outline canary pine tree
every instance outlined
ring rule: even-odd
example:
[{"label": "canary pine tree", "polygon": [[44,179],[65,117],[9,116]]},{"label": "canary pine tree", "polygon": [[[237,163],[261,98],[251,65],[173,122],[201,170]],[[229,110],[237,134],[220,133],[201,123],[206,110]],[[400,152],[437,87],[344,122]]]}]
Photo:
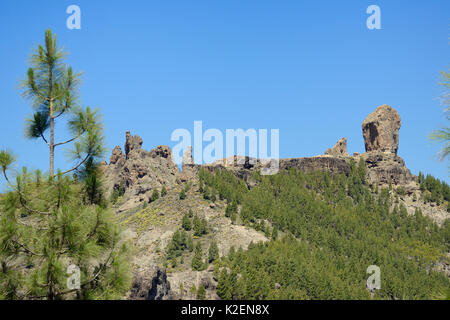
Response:
[{"label": "canary pine tree", "polygon": [[[48,29],[45,38],[45,47],[39,46],[37,52],[32,57],[33,68],[29,68],[25,96],[32,98],[35,114],[28,120],[27,133],[28,137],[44,139],[50,150],[50,172],[44,175],[38,170],[32,174],[24,168],[21,173],[14,170],[15,157],[8,151],[0,150],[0,165],[1,173],[10,190],[0,197],[0,299],[105,299],[122,297],[131,285],[128,261],[128,247],[120,236],[120,230],[113,214],[102,197],[101,172],[98,167],[99,158],[103,150],[103,139],[102,126],[97,112],[93,112],[88,108],[82,110],[75,104],[78,76],[62,64],[63,53],[56,48],[56,39]],[[75,143],[74,156],[78,161],[70,170],[54,172],[54,148],[73,141]],[[73,137],[64,142],[54,143],[54,121],[65,115]],[[49,129],[51,134],[48,139],[44,136]],[[76,173],[69,176],[69,172]]]},{"label": "canary pine tree", "polygon": [[[60,172],[53,177],[49,176],[44,178],[38,173],[29,173],[25,168],[12,183],[7,173],[14,160],[9,153],[0,150],[0,165],[4,177],[10,185],[11,191],[4,195],[0,201],[0,299],[104,299],[121,297],[129,287],[130,281],[127,262],[127,247],[125,242],[121,241],[120,233],[110,208],[98,205],[88,205],[82,196],[84,185],[71,179]],[[72,287],[67,284],[70,276],[67,272],[70,265],[75,265],[80,272],[80,286]]]},{"label": "canary pine tree", "polygon": [[[56,46],[56,35],[52,35],[51,30],[46,30],[45,35],[45,46],[39,45],[36,51],[31,56],[31,66],[28,70],[27,77],[23,82],[23,96],[31,101],[35,113],[27,120],[25,133],[28,138],[35,139],[42,139],[47,145],[49,149],[49,175],[54,176],[55,148],[74,142],[72,153],[75,163],[73,167],[63,172],[63,174],[79,169],[89,158],[99,156],[103,151],[101,147],[103,138],[100,134],[97,112],[89,108],[83,109],[78,105],[78,89],[80,82],[80,73],[74,73],[72,68],[63,63],[66,53]],[[55,122],[65,118],[70,132],[70,138],[60,142],[55,142]],[[49,130],[49,136],[46,135]]]}]

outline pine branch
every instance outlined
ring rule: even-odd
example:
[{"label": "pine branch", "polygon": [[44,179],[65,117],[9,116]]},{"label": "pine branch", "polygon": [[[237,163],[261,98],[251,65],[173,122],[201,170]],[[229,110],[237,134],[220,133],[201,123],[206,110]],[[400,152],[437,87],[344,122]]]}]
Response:
[{"label": "pine branch", "polygon": [[47,145],[49,145],[48,141],[46,139],[43,134],[42,132],[40,135],[41,137]]},{"label": "pine branch", "polygon": [[71,169],[67,170],[63,172],[62,171],[62,175],[64,175],[75,170],[76,170],[82,165],[86,162],[91,155],[89,152],[84,159]]},{"label": "pine branch", "polygon": [[20,203],[24,209],[25,208],[29,213],[35,213],[39,214],[48,215],[51,213],[49,212],[44,212],[37,210],[31,208],[27,206],[24,195],[23,194],[20,190],[19,188],[15,188],[13,184],[10,181],[6,173],[6,171],[3,167],[3,174],[5,178],[5,179],[12,189],[19,194],[19,199]]},{"label": "pine branch", "polygon": [[36,256],[41,256],[41,257],[44,255],[36,253],[31,250],[23,244],[19,242],[16,240],[12,240],[12,242],[16,243],[18,245],[23,248],[24,252],[29,253]]},{"label": "pine branch", "polygon": [[66,144],[71,142],[77,139],[83,135],[85,131],[84,129],[82,132],[75,137],[72,138],[68,140],[63,142],[57,143],[54,144],[54,147]]}]

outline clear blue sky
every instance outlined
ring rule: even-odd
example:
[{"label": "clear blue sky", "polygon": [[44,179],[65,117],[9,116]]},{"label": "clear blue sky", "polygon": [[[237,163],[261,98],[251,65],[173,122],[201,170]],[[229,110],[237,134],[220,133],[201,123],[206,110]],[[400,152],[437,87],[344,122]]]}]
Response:
[{"label": "clear blue sky", "polygon": [[[399,111],[402,120],[399,153],[414,174],[420,170],[448,181],[447,163],[438,162],[435,155],[441,147],[426,140],[429,132],[445,123],[440,101],[439,71],[449,68],[449,43],[450,1],[425,1],[261,1],[238,0],[196,1],[132,1],[42,0],[38,1],[2,0],[0,4],[0,106],[1,110],[0,149],[9,148],[17,155],[19,165],[48,170],[48,149],[39,141],[27,141],[23,135],[24,118],[32,112],[29,103],[20,96],[18,85],[25,75],[31,50],[43,42],[44,30],[50,28],[57,33],[59,43],[71,53],[67,61],[76,70],[84,71],[81,93],[83,105],[102,108],[109,151],[116,145],[123,146],[126,129],[141,136],[147,150],[163,143],[172,147],[176,144],[170,141],[171,132],[178,127],[193,130],[193,120],[202,120],[204,128],[280,128],[280,157],[311,156],[321,154],[341,137],[347,137],[349,153],[365,151],[360,123],[380,104],[389,104]],[[82,15],[82,30],[66,29],[66,8],[72,4],[80,5]],[[367,30],[366,25],[366,9],[371,3],[381,7],[381,30]],[[66,168],[64,151],[57,152],[57,167]]]}]

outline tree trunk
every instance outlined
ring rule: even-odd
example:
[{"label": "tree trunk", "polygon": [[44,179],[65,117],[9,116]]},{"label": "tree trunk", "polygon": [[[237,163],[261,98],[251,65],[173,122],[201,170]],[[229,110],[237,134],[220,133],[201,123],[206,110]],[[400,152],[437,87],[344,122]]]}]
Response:
[{"label": "tree trunk", "polygon": [[53,175],[54,177],[54,123],[53,112],[52,103],[50,103],[50,140],[49,144],[50,154],[50,169],[49,169],[51,178]]},{"label": "tree trunk", "polygon": [[53,105],[53,65],[51,62],[49,65],[49,90],[48,94],[49,98],[49,105],[50,127],[50,141],[49,145],[50,153],[50,164],[49,171],[50,177],[54,177],[54,126]]}]

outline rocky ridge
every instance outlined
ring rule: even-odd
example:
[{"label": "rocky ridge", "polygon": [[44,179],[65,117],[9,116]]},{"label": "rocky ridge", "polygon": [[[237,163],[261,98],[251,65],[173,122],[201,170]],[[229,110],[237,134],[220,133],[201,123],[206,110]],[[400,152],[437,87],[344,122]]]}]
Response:
[{"label": "rocky ridge", "polygon": [[[221,254],[226,252],[232,246],[245,248],[252,241],[263,241],[267,240],[263,234],[247,227],[231,224],[229,219],[224,217],[225,204],[218,200],[214,206],[201,198],[198,191],[198,171],[202,168],[212,171],[226,169],[245,181],[248,187],[252,188],[257,182],[253,179],[253,173],[269,167],[269,162],[242,156],[235,156],[204,165],[194,164],[191,146],[183,155],[182,172],[172,160],[172,150],[167,146],[158,146],[149,152],[142,148],[143,140],[138,136],[126,131],[124,151],[118,145],[113,149],[109,163],[104,165],[105,178],[108,196],[116,189],[123,188],[124,193],[117,202],[116,209],[121,221],[127,228],[127,233],[136,245],[139,253],[133,258],[136,269],[134,285],[129,298],[160,299],[195,298],[186,291],[178,290],[179,284],[183,283],[185,288],[202,283],[207,287],[207,297],[215,300],[215,281],[210,270],[199,272],[190,272],[180,269],[167,271],[163,268],[161,250],[166,247],[174,232],[179,228],[182,217],[186,210],[191,209],[207,219],[213,230],[210,236],[217,240]],[[361,154],[355,153],[351,157],[347,151],[347,138],[342,138],[322,155],[311,157],[279,159],[279,170],[297,169],[307,173],[322,170],[332,174],[339,173],[348,174],[351,169],[351,161],[358,163],[362,158],[366,165],[368,182],[374,187],[392,185],[394,189],[401,186],[407,193],[399,199],[410,214],[414,214],[416,208],[420,208],[424,214],[430,216],[439,224],[449,218],[447,211],[443,208],[411,199],[421,197],[416,175],[412,175],[402,158],[397,155],[401,122],[398,113],[390,106],[384,105],[379,107],[362,122],[362,131],[366,152]],[[168,191],[166,197],[152,201],[153,190],[160,192],[163,187]],[[180,201],[179,193],[189,183],[188,201]]]}]

